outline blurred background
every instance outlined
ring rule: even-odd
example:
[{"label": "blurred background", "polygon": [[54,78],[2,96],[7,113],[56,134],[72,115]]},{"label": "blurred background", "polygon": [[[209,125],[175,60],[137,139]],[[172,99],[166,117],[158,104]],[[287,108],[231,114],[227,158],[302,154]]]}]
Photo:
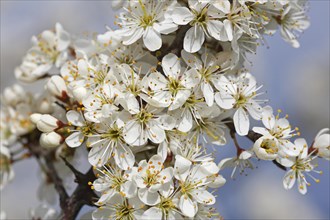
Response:
[{"label": "blurred background", "polygon": [[[329,1],[311,0],[309,14],[312,26],[300,38],[301,47],[297,50],[285,43],[278,34],[267,38],[267,46],[260,47],[256,56],[251,58],[254,64],[249,68],[256,77],[259,83],[264,85],[263,90],[267,91],[265,98],[269,98],[269,104],[275,109],[282,109],[284,115],[288,113],[291,124],[299,127],[302,134],[310,144],[318,131],[325,127],[329,127],[329,6]],[[320,177],[321,182],[317,184],[313,182],[312,186],[308,188],[308,193],[304,196],[300,195],[295,188],[289,191],[285,190],[282,185],[282,180],[284,172],[271,164],[255,161],[255,165],[259,168],[249,172],[248,176],[240,176],[235,180],[229,179],[230,171],[223,172],[228,183],[216,192],[218,197],[216,207],[225,219],[330,219],[329,208],[329,162],[321,161],[319,168],[325,173]],[[67,31],[78,35],[97,32],[104,33],[106,24],[113,27],[114,13],[111,8],[109,1],[15,1],[1,1],[1,78],[0,82],[1,90],[15,82],[13,71],[15,67],[19,65],[24,54],[30,47],[31,36],[38,34],[43,30],[53,28],[56,22],[60,22]],[[9,219],[27,219],[29,208],[34,208],[39,204],[36,195],[40,179],[36,162],[31,159],[14,165],[16,176],[14,181],[1,192],[1,209],[5,210]],[[218,159],[234,155],[231,151],[232,144],[229,140],[228,146],[218,149]],[[243,147],[247,148],[251,147],[251,143],[244,140],[240,140]],[[89,209],[85,207],[80,216]]]}]

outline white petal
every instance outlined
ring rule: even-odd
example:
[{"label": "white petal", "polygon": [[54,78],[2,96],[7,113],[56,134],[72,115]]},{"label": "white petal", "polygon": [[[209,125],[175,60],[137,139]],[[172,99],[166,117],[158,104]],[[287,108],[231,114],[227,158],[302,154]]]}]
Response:
[{"label": "white petal", "polygon": [[174,170],[173,172],[173,167],[170,167],[166,168],[160,172],[159,176],[160,175],[159,179],[160,178],[163,181],[162,184],[165,183],[166,183],[172,180],[173,174]]},{"label": "white petal", "polygon": [[181,70],[180,60],[179,59],[175,54],[169,53],[162,59],[162,65],[165,75],[169,77],[176,78],[177,78]]},{"label": "white petal", "polygon": [[299,155],[301,150],[303,149],[299,147],[298,147],[294,144],[288,140],[281,140],[280,142],[279,140],[281,151],[282,149],[284,153],[285,152],[288,156],[293,157],[297,156]]},{"label": "white petal", "polygon": [[139,103],[133,94],[129,94],[129,93],[125,96],[127,103],[127,108],[128,108],[127,110],[132,114],[136,114],[140,112],[140,108]]},{"label": "white petal", "polygon": [[226,109],[232,109],[234,105],[236,102],[235,100],[230,94],[226,93],[217,92],[215,95],[215,100],[216,102],[221,108]]},{"label": "white petal", "polygon": [[291,189],[293,186],[295,182],[296,178],[295,172],[293,170],[289,170],[291,171],[288,171],[285,175],[283,179],[283,185],[285,189]]},{"label": "white petal", "polygon": [[123,41],[123,44],[128,45],[130,45],[134,43],[142,37],[144,31],[143,28],[136,28],[132,30],[131,30],[124,35],[128,36],[124,38],[127,39]]},{"label": "white petal", "polygon": [[160,116],[157,120],[159,123],[160,127],[166,130],[172,130],[176,124],[176,119],[171,116],[167,115],[164,115]]},{"label": "white petal", "polygon": [[253,119],[257,120],[261,120],[262,118],[262,109],[259,104],[258,104],[255,102],[251,100],[250,102],[246,104],[246,108],[249,113]]},{"label": "white petal", "polygon": [[95,210],[94,210],[92,214],[92,216],[93,220],[105,220],[109,218],[109,216],[111,216],[115,214],[115,210],[103,208],[99,208]]},{"label": "white petal", "polygon": [[253,127],[253,129],[252,130],[257,133],[263,135],[270,135],[268,130],[266,128],[260,127]]},{"label": "white petal", "polygon": [[156,154],[157,155],[153,155],[149,160],[149,163],[154,165],[152,166],[154,167],[149,168],[150,172],[152,170],[159,171],[163,169],[162,165],[163,165],[161,156],[160,156]]},{"label": "white petal", "polygon": [[155,120],[150,120],[148,124],[146,125],[147,127],[147,131],[148,137],[152,142],[156,143],[160,143],[165,140],[166,137],[164,129],[162,129],[159,125],[159,123]]},{"label": "white petal", "polygon": [[215,197],[209,192],[205,189],[196,189],[191,193],[194,199],[199,203],[201,203],[207,205],[213,205],[216,201]]},{"label": "white petal", "polygon": [[130,181],[126,181],[125,183],[121,185],[121,192],[123,192],[124,193],[126,198],[132,198],[136,196],[137,194],[137,187],[135,183],[136,182]]},{"label": "white petal", "polygon": [[226,20],[223,21],[224,27],[226,31],[227,35],[229,41],[232,41],[233,39],[233,29],[232,25],[230,21],[226,19]]},{"label": "white petal", "polygon": [[78,112],[73,110],[71,110],[66,113],[66,116],[68,120],[72,125],[79,126],[84,126],[84,123],[85,121],[81,113]]},{"label": "white petal", "polygon": [[298,184],[297,183],[298,190],[299,192],[304,195],[307,193],[307,186],[306,182],[302,179],[300,175],[298,175],[298,182],[297,180]]},{"label": "white petal", "polygon": [[100,178],[96,179],[93,183],[94,189],[99,192],[100,192],[110,189],[111,183],[110,181],[107,181],[103,179]]},{"label": "white petal", "polygon": [[240,136],[244,136],[248,134],[249,128],[249,118],[247,114],[243,108],[238,108],[235,113],[233,119],[236,131]]},{"label": "white petal", "polygon": [[141,201],[145,204],[151,206],[153,206],[159,203],[160,201],[160,197],[158,193],[158,192],[153,193],[149,192],[147,188],[143,188],[145,189],[139,189],[138,192],[138,196]]},{"label": "white petal", "polygon": [[203,171],[209,175],[217,174],[220,170],[218,166],[212,161],[208,161],[210,162],[206,162],[202,163],[202,168],[206,171]]},{"label": "white petal", "polygon": [[57,23],[56,24],[56,32],[58,40],[57,46],[57,50],[62,51],[66,49],[69,46],[70,42],[70,37],[69,33],[64,30],[61,24]]},{"label": "white petal", "polygon": [[135,143],[134,142],[138,139],[141,134],[142,130],[141,124],[138,122],[134,120],[130,120],[132,121],[127,122],[123,130],[124,136],[125,141],[129,144]]},{"label": "white petal", "polygon": [[65,143],[66,142],[68,146],[73,147],[73,148],[78,147],[83,143],[84,137],[83,133],[79,132],[75,132],[73,133],[65,139]]},{"label": "white petal", "polygon": [[226,14],[230,13],[230,10],[231,6],[230,1],[226,0],[221,0],[223,1],[218,1],[213,4],[215,8],[216,7],[219,10],[225,13]]},{"label": "white petal", "polygon": [[185,181],[186,178],[189,173],[192,162],[183,157],[179,155],[176,155],[175,159],[174,174],[175,178],[182,181]]},{"label": "white petal", "polygon": [[266,106],[263,108],[262,117],[262,121],[264,125],[267,129],[272,129],[274,127],[275,123],[275,118],[273,114],[273,110],[272,107],[268,106]]},{"label": "white petal", "polygon": [[143,35],[143,40],[144,44],[147,48],[148,50],[153,51],[160,49],[162,45],[162,41],[160,33],[155,31],[153,27],[147,27]]},{"label": "white petal", "polygon": [[113,149],[113,144],[110,143],[110,141],[104,140],[91,140],[91,138],[89,138],[87,142],[88,144],[88,142],[92,143],[91,145],[92,149],[89,151],[88,156],[88,161],[94,166],[101,166],[107,163],[111,156]]},{"label": "white petal", "polygon": [[110,188],[112,186],[110,185],[109,184],[108,189],[109,190],[102,192],[101,196],[97,202],[97,204],[99,204],[100,205],[105,203],[111,199],[112,199],[112,198],[116,192],[116,191]]},{"label": "white petal", "polygon": [[191,93],[191,91],[189,90],[179,90],[174,98],[174,101],[173,99],[172,103],[169,108],[170,111],[174,110],[182,106],[186,101],[189,97]]},{"label": "white petal", "polygon": [[170,197],[173,192],[174,192],[174,188],[173,181],[169,181],[171,182],[168,182],[162,185],[161,189],[159,191],[162,196],[166,198]]},{"label": "white petal", "polygon": [[185,108],[181,118],[180,119],[179,125],[178,126],[178,130],[183,132],[187,132],[192,128],[193,122],[192,115],[190,111],[191,110],[186,109]]},{"label": "white petal", "polygon": [[195,88],[195,86],[199,84],[200,80],[200,78],[199,74],[195,68],[192,68],[185,72],[184,77],[182,83],[183,86],[189,89],[191,89]]},{"label": "white petal", "polygon": [[181,53],[181,55],[184,60],[188,66],[193,68],[194,69],[199,70],[203,68],[203,64],[201,60],[196,56],[193,54],[189,53],[184,50],[182,50]]},{"label": "white petal", "polygon": [[154,23],[154,27],[159,33],[164,34],[168,34],[173,32],[177,30],[178,29],[178,25],[173,23],[172,21],[163,21],[165,22],[160,22],[157,27],[157,30]]},{"label": "white petal", "polygon": [[162,220],[162,210],[160,208],[156,207],[152,207],[150,208],[144,212],[142,218],[140,219],[151,220]]},{"label": "white petal", "polygon": [[208,83],[203,82],[201,85],[201,89],[202,89],[205,100],[208,106],[212,106],[214,102],[214,92],[212,86]]},{"label": "white petal", "polygon": [[223,30],[224,26],[224,25],[221,21],[217,20],[211,20],[207,22],[207,29],[209,34],[214,38],[218,40],[222,40],[221,38],[221,34]]},{"label": "white petal", "polygon": [[124,144],[120,144],[122,143],[118,144],[114,151],[115,154],[114,157],[116,163],[121,169],[126,170],[133,167],[135,161],[135,157],[130,148]]},{"label": "white petal", "polygon": [[226,183],[226,179],[222,176],[220,175],[215,176],[212,180],[213,181],[206,186],[213,188],[218,188],[222,186]]},{"label": "white petal", "polygon": [[185,25],[189,23],[194,17],[194,16],[190,10],[188,8],[184,7],[177,7],[173,10],[172,14],[172,18],[174,22],[175,23],[181,25]]},{"label": "white petal", "polygon": [[299,153],[299,158],[302,159],[306,158],[308,154],[308,146],[306,140],[303,138],[299,138],[295,140],[294,143],[296,149],[293,150],[297,153]]},{"label": "white petal", "polygon": [[[326,134],[323,132],[322,134],[322,129],[317,136],[316,135],[315,141],[313,145],[314,148],[328,148],[326,147],[330,146],[330,134]],[[328,132],[328,129],[323,129],[323,131]]]},{"label": "white petal", "polygon": [[203,29],[198,25],[196,25],[192,27],[186,32],[184,39],[184,49],[188,52],[193,53],[198,51],[201,47],[204,42],[205,38],[205,35]]},{"label": "white petal", "polygon": [[161,156],[162,158],[162,162],[164,162],[166,160],[168,151],[168,146],[167,148],[168,143],[165,141],[163,141],[163,142],[159,144],[157,151],[157,154]]},{"label": "white petal", "polygon": [[148,86],[152,89],[150,90],[156,91],[164,89],[167,87],[167,80],[164,75],[163,75],[159,72],[153,72],[153,73],[149,75],[147,79],[148,81]]},{"label": "white petal", "polygon": [[182,195],[180,199],[180,201],[179,205],[182,212],[185,216],[192,218],[196,215],[198,209],[197,204],[197,203],[192,201],[187,195]]}]

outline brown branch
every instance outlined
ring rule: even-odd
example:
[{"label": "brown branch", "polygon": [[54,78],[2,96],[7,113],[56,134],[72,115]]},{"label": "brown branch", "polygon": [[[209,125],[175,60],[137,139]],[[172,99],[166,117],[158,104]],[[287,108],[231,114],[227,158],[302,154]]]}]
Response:
[{"label": "brown branch", "polygon": [[72,194],[67,200],[66,203],[66,207],[62,208],[62,212],[60,216],[61,220],[71,220],[76,219],[76,218],[79,213],[79,212],[84,205],[95,206],[94,201],[97,197],[97,196],[91,188],[88,183],[95,180],[95,177],[92,166],[86,174],[84,174],[75,169],[74,167],[65,160],[64,159],[65,162],[74,173],[76,178],[75,181],[78,184],[75,190]]},{"label": "brown branch", "polygon": [[67,220],[71,220],[75,219],[81,209],[84,205],[95,206],[94,201],[97,196],[87,183],[95,180],[95,176],[92,168],[85,174],[84,174],[77,170],[64,158],[62,158],[66,164],[75,175],[75,182],[78,184],[74,192],[69,196],[63,184],[62,180],[59,176],[57,171],[54,165],[55,159],[55,151],[52,149],[48,149],[44,148],[39,145],[39,140],[41,133],[37,129],[29,134],[23,137],[27,143],[23,145],[28,149],[28,150],[31,155],[37,160],[41,168],[54,184],[55,189],[59,195],[61,211],[60,219]]}]

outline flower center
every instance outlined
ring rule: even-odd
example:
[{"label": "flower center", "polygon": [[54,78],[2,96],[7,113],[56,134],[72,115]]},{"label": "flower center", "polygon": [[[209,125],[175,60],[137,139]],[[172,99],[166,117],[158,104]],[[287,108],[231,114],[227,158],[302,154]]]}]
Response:
[{"label": "flower center", "polygon": [[94,125],[95,124],[86,122],[84,126],[81,127],[77,127],[77,130],[79,130],[85,135],[83,136],[88,136],[93,134],[95,132]]},{"label": "flower center", "polygon": [[202,183],[201,179],[200,181],[195,182],[187,181],[182,182],[181,180],[179,184],[181,188],[181,193],[184,194],[186,194],[187,197],[193,189],[197,188],[198,185]]},{"label": "flower center", "polygon": [[38,43],[38,46],[40,50],[41,51],[46,54],[47,54],[50,60],[54,63],[56,62],[57,58],[60,53],[59,50],[58,52],[55,45],[52,47],[46,42],[41,39]]},{"label": "flower center", "polygon": [[[174,202],[173,204],[172,198],[166,198],[162,196],[161,197],[161,201],[158,206],[162,211],[162,212],[166,214],[166,216],[168,216],[168,212],[174,209],[175,207]],[[166,217],[165,219],[167,219]]]},{"label": "flower center", "polygon": [[111,128],[107,131],[108,132],[103,134],[102,133],[101,138],[107,138],[115,141],[120,139],[122,136],[122,129],[120,128],[115,124],[113,128]]},{"label": "flower center", "polygon": [[173,95],[175,96],[178,92],[179,90],[183,88],[183,86],[181,85],[179,80],[173,78],[169,78],[168,86],[169,90],[172,94]]},{"label": "flower center", "polygon": [[264,149],[265,149],[265,151],[269,154],[275,154],[277,153],[279,149],[278,149],[274,140],[270,139],[264,139],[261,144],[260,147]]},{"label": "flower center", "polygon": [[153,185],[158,183],[158,177],[159,171],[156,171],[152,173],[149,169],[147,171],[146,169],[147,176],[143,178],[144,182],[144,184],[148,187],[152,186]]},{"label": "flower center", "polygon": [[133,215],[134,209],[134,208],[129,205],[125,203],[126,204],[123,204],[117,205],[116,210],[116,218],[114,219],[119,220],[131,220],[135,219]]},{"label": "flower center", "polygon": [[206,26],[206,22],[208,21],[207,11],[207,7],[205,7],[199,12],[195,10],[192,10],[193,14],[195,15],[195,19],[191,22],[192,27],[193,26],[197,24],[201,26]]},{"label": "flower center", "polygon": [[146,8],[144,4],[143,4],[141,0],[139,0],[139,3],[143,12],[143,16],[140,17],[140,26],[144,28],[145,30],[148,26],[152,26],[155,20],[155,14],[150,14],[148,13]]},{"label": "flower center", "polygon": [[299,171],[311,170],[313,169],[310,164],[303,159],[297,159],[296,163],[291,167],[292,170]]},{"label": "flower center", "polygon": [[242,106],[247,102],[247,98],[243,95],[242,94],[238,94],[237,98],[236,99],[236,103],[237,107],[241,107]]},{"label": "flower center", "polygon": [[138,120],[142,123],[147,123],[153,116],[153,114],[148,112],[144,109],[143,109],[136,115],[138,116],[136,116]]}]

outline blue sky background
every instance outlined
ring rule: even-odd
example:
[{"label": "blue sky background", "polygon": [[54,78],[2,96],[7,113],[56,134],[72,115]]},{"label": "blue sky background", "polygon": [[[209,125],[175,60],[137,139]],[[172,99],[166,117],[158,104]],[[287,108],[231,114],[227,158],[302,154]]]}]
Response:
[{"label": "blue sky background", "polygon": [[[301,47],[296,50],[282,40],[279,34],[267,38],[269,49],[265,46],[258,49],[257,56],[251,57],[255,65],[249,68],[256,77],[259,83],[264,85],[263,89],[268,92],[263,96],[270,100],[269,104],[275,109],[282,109],[284,115],[289,114],[289,119],[293,126],[299,126],[302,136],[307,138],[307,142],[311,143],[317,132],[324,127],[329,127],[329,0],[319,1],[311,0],[309,15],[311,19],[311,26],[300,38]],[[226,219],[329,219],[329,162],[322,161],[319,167],[324,173],[319,184],[313,183],[305,196],[300,195],[295,188],[289,191],[283,190],[282,179],[284,172],[269,163],[256,161],[255,165],[259,168],[249,172],[249,176],[240,176],[234,181],[229,179],[230,172],[225,170],[224,175],[228,181],[226,185],[217,191],[218,197],[216,207]],[[20,64],[22,56],[30,46],[30,39],[32,35],[40,33],[44,29],[53,28],[58,20],[69,32],[79,34],[97,32],[101,33],[105,31],[105,25],[112,26],[114,15],[108,1],[1,1],[1,90],[14,82],[13,69]],[[8,214],[9,218],[22,218],[27,215],[28,209],[37,206],[38,202],[35,196],[37,188],[37,165],[32,159],[15,165],[16,179],[1,194],[1,206]],[[230,140],[227,146],[218,148],[218,159],[234,155],[232,143]],[[241,145],[246,148],[251,147],[251,143],[243,139],[239,139]]]}]

